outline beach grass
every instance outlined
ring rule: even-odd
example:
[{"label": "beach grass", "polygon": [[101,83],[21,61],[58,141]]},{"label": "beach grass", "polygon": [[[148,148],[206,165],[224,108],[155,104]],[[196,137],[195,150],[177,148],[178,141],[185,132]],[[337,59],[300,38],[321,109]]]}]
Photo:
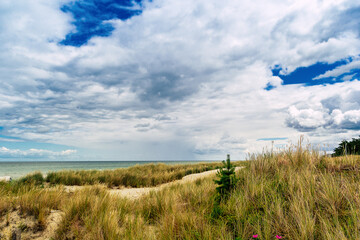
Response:
[{"label": "beach grass", "polygon": [[[215,169],[221,166],[218,162],[216,163],[181,164],[174,165],[160,164],[152,164],[136,165],[132,167],[113,170],[103,170],[99,171],[95,170],[80,170],[76,171],[70,170],[66,171],[52,172],[48,173],[45,181],[51,184],[76,185],[84,185],[105,184],[109,187],[121,186],[132,187],[150,187],[180,179],[187,175]],[[245,164],[240,162],[239,162],[239,164]]]},{"label": "beach grass", "polygon": [[[310,147],[299,144],[279,152],[266,152],[250,156],[245,168],[237,172],[237,185],[228,197],[216,205],[218,213],[215,218],[212,214],[215,204],[216,185],[211,177],[181,184],[173,184],[136,199],[128,199],[108,194],[106,188],[95,186],[87,186],[74,193],[66,193],[60,185],[54,191],[30,181],[31,188],[20,188],[14,191],[6,184],[0,184],[0,214],[5,217],[7,209],[20,206],[24,214],[36,215],[40,225],[50,209],[60,209],[64,214],[54,239],[234,239],[238,240],[252,239],[252,235],[258,235],[258,239],[275,239],[276,234],[286,239],[360,239],[360,170],[360,156],[347,156],[331,158]],[[158,174],[171,172],[166,166],[161,166],[162,170],[147,170],[150,177],[152,172]],[[187,170],[180,167],[182,173]]]}]

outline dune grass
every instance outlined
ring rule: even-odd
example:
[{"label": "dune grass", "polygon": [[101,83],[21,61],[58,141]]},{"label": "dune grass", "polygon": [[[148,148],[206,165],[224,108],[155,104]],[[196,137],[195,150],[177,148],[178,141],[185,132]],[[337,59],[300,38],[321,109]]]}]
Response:
[{"label": "dune grass", "polygon": [[[102,192],[107,191],[97,187],[88,187],[84,194],[78,193],[74,196],[63,189],[62,184],[69,185],[87,185],[105,183],[110,187],[117,186],[152,186],[172,181],[181,178],[186,175],[211,170],[221,165],[218,163],[201,163],[199,164],[176,165],[154,164],[149,164],[142,166],[136,166],[125,169],[121,169],[101,171],[63,171],[49,174],[45,179],[40,172],[32,173],[17,180],[8,183],[0,182],[0,220],[7,217],[10,212],[15,211],[19,211],[21,215],[30,215],[35,217],[37,224],[39,230],[44,229],[46,222],[46,218],[52,210],[60,209],[65,211],[66,207],[74,203],[74,199],[81,203],[83,199],[88,199],[90,205],[86,205],[92,208],[93,198],[98,202],[100,196],[104,197],[104,202],[103,211],[108,215],[107,209],[113,209],[107,206],[112,202],[117,202],[118,199],[109,200],[109,196],[94,194],[92,197],[89,191]],[[73,226],[81,226],[78,223]],[[93,214],[97,216],[99,212]],[[83,212],[80,216],[84,216]]]},{"label": "dune grass", "polygon": [[358,169],[360,162],[360,156],[347,156],[336,158],[332,158],[320,155],[319,152],[309,148],[304,149],[299,145],[277,154],[271,152],[253,156],[248,169],[239,173],[239,180],[237,188],[228,200],[222,204],[223,215],[218,221],[225,221],[234,238],[241,239],[247,239],[253,234],[259,234],[260,239],[273,239],[277,235],[292,239],[360,239],[359,223],[360,210],[359,181],[360,173]]},{"label": "dune grass", "polygon": [[[258,239],[275,239],[276,234],[288,239],[360,239],[360,156],[346,156],[334,158],[325,156],[308,146],[304,148],[300,143],[279,153],[269,152],[250,156],[250,160],[245,168],[237,172],[237,185],[228,198],[220,202],[217,217],[212,216],[215,200],[216,186],[212,178],[202,179],[182,184],[175,184],[135,200],[126,199],[107,194],[106,189],[94,186],[88,186],[74,194],[65,193],[60,186],[52,192],[41,186],[33,184],[31,189],[23,189],[15,192],[0,186],[0,193],[6,193],[0,195],[0,212],[10,206],[21,206],[27,214],[47,213],[47,209],[62,209],[64,216],[54,239],[234,239],[239,240],[251,239],[251,235],[258,234]],[[42,217],[38,217],[40,223]],[[38,206],[39,210],[34,211]]]},{"label": "dune grass", "polygon": [[208,212],[212,209],[214,184],[210,178],[206,180],[199,180],[193,183],[180,184],[172,186],[158,192],[153,192],[148,195],[136,200],[131,200],[111,197],[102,189],[94,187],[89,187],[79,192],[67,205],[64,209],[65,217],[57,233],[57,239],[231,239],[231,234],[226,233],[226,226],[223,224],[222,228],[216,225],[211,224],[208,218]]},{"label": "dune grass", "polygon": [[202,172],[214,169],[221,166],[219,163],[201,163],[197,164],[180,164],[176,165],[158,164],[153,164],[137,165],[132,167],[113,170],[104,170],[100,171],[92,170],[70,171],[66,171],[52,172],[47,175],[45,181],[52,184],[75,185],[92,185],[97,183],[106,184],[110,187],[118,186],[137,187],[150,187],[180,179],[185,176],[190,174]]},{"label": "dune grass", "polygon": [[[84,197],[90,195],[84,191],[73,204],[67,207],[74,209],[82,209],[74,206],[87,199],[90,211],[85,214],[80,211],[63,222],[63,226],[76,226],[91,237],[102,239],[248,239],[254,234],[258,234],[258,239],[275,239],[276,234],[286,239],[360,239],[360,192],[359,181],[360,175],[358,168],[360,161],[360,156],[346,156],[338,158],[332,158],[321,155],[318,151],[298,146],[287,149],[280,153],[265,153],[251,156],[251,160],[248,167],[238,172],[237,176],[239,180],[236,187],[227,200],[221,202],[219,206],[220,215],[213,219],[211,213],[214,206],[215,185],[212,179],[199,180],[195,182],[172,186],[158,192],[154,192],[135,201],[120,199],[115,200],[104,194],[92,195],[92,200]],[[59,239],[64,239],[74,232],[81,232],[61,227],[58,233]],[[96,229],[92,223],[101,210],[103,216],[110,214],[111,218],[101,218],[102,223],[97,222]],[[75,220],[83,224],[73,224]],[[105,207],[100,204],[108,201]]]}]

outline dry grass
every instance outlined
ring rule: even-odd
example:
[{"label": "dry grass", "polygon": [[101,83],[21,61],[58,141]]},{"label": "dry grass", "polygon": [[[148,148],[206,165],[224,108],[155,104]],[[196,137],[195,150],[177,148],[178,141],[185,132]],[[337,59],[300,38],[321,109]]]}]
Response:
[{"label": "dry grass", "polygon": [[232,232],[234,238],[247,239],[253,234],[258,234],[263,239],[273,239],[276,234],[281,235],[289,239],[360,239],[359,220],[360,209],[359,182],[360,173],[358,169],[360,162],[360,156],[348,156],[337,158],[331,158],[323,156],[308,147],[304,149],[299,145],[280,153],[267,153],[252,157],[248,171],[240,171],[239,182],[236,190],[228,201],[223,204],[223,217],[220,221],[226,220],[227,224]]},{"label": "dry grass", "polygon": [[110,187],[117,186],[140,187],[150,187],[180,179],[185,176],[190,174],[203,172],[214,169],[217,167],[222,166],[218,163],[202,163],[198,164],[181,164],[177,165],[155,164],[136,165],[134,167],[111,170],[95,171],[97,170],[67,171],[54,172],[47,174],[46,181],[52,184],[75,185],[91,185],[99,183],[102,184],[106,184]]},{"label": "dry grass", "polygon": [[[125,236],[135,239],[141,238],[148,239],[150,235],[156,237],[154,227],[148,226],[149,232],[140,231],[136,233],[131,230],[146,227],[146,216],[141,216],[140,211],[136,214],[129,214],[142,205],[124,200],[120,200],[116,197],[112,197],[108,195],[106,189],[94,186],[85,187],[84,191],[80,191],[73,193],[67,193],[62,185],[49,188],[41,173],[34,173],[15,181],[8,183],[0,183],[0,220],[4,219],[15,211],[22,215],[24,220],[27,216],[34,216],[37,227],[32,230],[42,232],[45,228],[46,220],[51,210],[59,209],[66,214],[59,229],[57,238],[62,239],[117,239]],[[115,185],[134,185],[138,186],[147,185],[154,185],[164,182],[168,182],[188,174],[200,172],[213,169],[220,164],[216,163],[204,164],[178,165],[172,166],[161,164],[155,165],[137,166],[127,169],[120,169],[112,171],[86,171],[70,172],[61,172],[52,176],[61,177],[58,179],[67,179],[71,182],[73,177],[82,176],[81,183],[99,183],[93,180],[106,175],[107,184],[113,187],[115,181],[119,181]],[[128,184],[129,175],[133,182]]]},{"label": "dry grass", "polygon": [[[360,239],[360,170],[360,156],[348,156],[333,158],[323,156],[309,147],[303,147],[299,144],[279,153],[270,152],[252,156],[246,168],[237,173],[238,181],[236,188],[227,199],[219,204],[219,217],[211,218],[214,205],[215,184],[211,178],[183,184],[174,184],[135,200],[130,200],[109,195],[104,188],[90,186],[73,194],[64,193],[61,187],[52,193],[43,189],[38,185],[33,185],[31,189],[26,188],[14,191],[2,186],[0,192],[5,194],[7,198],[0,196],[0,210],[19,204],[29,214],[41,205],[44,209],[57,208],[62,210],[65,214],[57,233],[56,239],[200,239],[250,239],[253,234],[259,234],[259,239],[275,239],[275,235],[280,235],[287,239]],[[145,174],[150,176],[152,170]],[[39,205],[35,199],[39,199]]]},{"label": "dry grass", "polygon": [[158,192],[153,192],[134,201],[123,198],[115,198],[110,196],[102,189],[92,187],[79,191],[71,200],[64,209],[65,213],[65,218],[58,230],[57,239],[228,239],[232,236],[226,232],[226,225],[220,227],[211,223],[208,213],[210,212],[213,204],[213,199],[214,185],[211,179],[199,180],[193,183],[179,184],[168,187]]}]

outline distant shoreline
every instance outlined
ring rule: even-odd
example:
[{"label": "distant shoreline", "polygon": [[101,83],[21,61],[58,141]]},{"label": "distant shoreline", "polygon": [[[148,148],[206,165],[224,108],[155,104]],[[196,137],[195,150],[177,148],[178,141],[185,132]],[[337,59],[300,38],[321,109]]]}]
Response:
[{"label": "distant shoreline", "polygon": [[115,163],[124,162],[143,162],[150,163],[154,162],[159,163],[166,162],[214,162],[223,161],[221,160],[65,160],[61,161],[57,160],[52,161],[50,160],[22,160],[10,161],[8,160],[4,161],[0,160],[0,164],[3,163],[55,163],[66,162],[70,163],[71,162],[75,163],[82,162],[106,162],[104,163],[111,162],[117,162]]},{"label": "distant shoreline", "polygon": [[217,162],[215,161],[208,161],[188,160],[172,161],[167,161],[12,161],[0,162],[0,176],[10,176],[14,179],[17,179],[27,175],[27,174],[35,172],[40,172],[44,175],[50,172],[56,171],[67,170],[105,170],[130,167],[138,164],[139,165],[154,163],[157,164],[161,163],[166,164],[192,164],[208,162]]}]

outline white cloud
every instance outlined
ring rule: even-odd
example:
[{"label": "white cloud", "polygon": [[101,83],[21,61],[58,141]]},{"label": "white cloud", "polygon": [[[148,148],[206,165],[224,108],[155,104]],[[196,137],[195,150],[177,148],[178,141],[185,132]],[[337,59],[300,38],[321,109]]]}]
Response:
[{"label": "white cloud", "polygon": [[296,124],[300,126],[304,129],[308,129],[311,130],[315,128],[317,128],[324,125],[329,121],[327,118],[327,114],[320,110],[307,109],[303,109],[299,110],[295,106],[291,106],[289,109],[289,117],[290,119],[294,119],[295,121],[288,124]]},{"label": "white cloud", "polygon": [[72,155],[78,152],[77,151],[77,150],[70,149],[61,151],[60,152],[56,152],[43,149],[33,149],[33,148],[28,150],[12,149],[7,148],[3,146],[1,147],[0,148],[0,158],[12,158],[16,157],[16,158],[20,157],[29,158],[45,158],[62,157]]},{"label": "white cloud", "polygon": [[352,110],[343,112],[339,109],[335,109],[331,114],[332,115],[334,119],[334,123],[338,126],[340,126],[344,124],[351,124],[353,128],[354,127],[360,128],[360,110]]},{"label": "white cloud", "polygon": [[350,73],[354,70],[360,69],[360,60],[357,60],[357,59],[353,61],[344,65],[339,66],[332,70],[330,70],[314,78],[314,80],[331,77],[337,77],[343,74]]},{"label": "white cloud", "polygon": [[[336,24],[342,20],[342,13],[354,6],[354,1],[275,1],[257,0],[253,1],[157,0],[146,2],[143,13],[126,21],[110,20],[116,29],[110,37],[94,37],[85,45],[79,48],[56,44],[73,28],[70,16],[60,11],[59,7],[63,1],[38,1],[3,1],[0,5],[0,59],[3,64],[0,68],[0,126],[4,126],[4,134],[39,141],[71,145],[108,152],[119,158],[166,158],[173,153],[180,157],[195,158],[220,158],[230,149],[236,156],[244,156],[245,152],[261,149],[266,143],[255,142],[259,138],[287,137],[292,140],[298,138],[300,132],[306,130],[315,141],[326,141],[326,137],[336,138],[333,134],[334,129],[339,129],[338,138],[358,132],[356,96],[352,98],[346,97],[358,91],[357,81],[325,86],[304,87],[299,85],[283,86],[280,78],[273,76],[269,68],[279,63],[287,72],[302,66],[308,66],[320,61],[332,63],[341,59],[355,56],[360,53],[360,44],[357,27],[342,30]],[[345,66],[324,74],[335,75],[346,71],[355,66]],[[154,145],[169,149],[162,155],[153,152]],[[35,154],[60,156],[62,152],[52,153],[39,151]],[[268,83],[277,87],[271,91],[264,90]],[[328,100],[326,105],[323,101],[334,98],[335,104]],[[338,110],[328,108],[332,103]],[[175,151],[177,145],[184,153]],[[206,155],[197,156],[200,152]]]},{"label": "white cloud", "polygon": [[329,134],[334,131],[346,132],[350,130],[360,131],[360,100],[358,96],[360,92],[359,81],[356,80],[352,82],[343,83],[327,86],[317,87],[316,96],[311,96],[302,100],[301,102],[289,107],[288,112],[289,113],[287,122],[288,126],[292,127],[301,131],[312,131],[320,128],[329,130]]}]

